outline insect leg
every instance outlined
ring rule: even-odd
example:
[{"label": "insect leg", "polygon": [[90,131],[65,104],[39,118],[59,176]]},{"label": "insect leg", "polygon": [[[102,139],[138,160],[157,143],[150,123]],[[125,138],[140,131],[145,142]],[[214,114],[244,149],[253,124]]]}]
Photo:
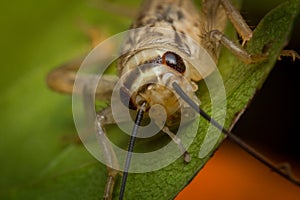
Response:
[{"label": "insect leg", "polygon": [[[107,168],[107,178],[106,185],[104,190],[103,199],[108,200],[112,199],[112,196],[114,188],[116,177],[120,172],[114,169],[120,168],[114,151],[108,138],[104,126],[110,124],[114,124],[115,122],[113,116],[111,107],[108,107],[96,113],[95,129],[97,136],[102,155],[105,161]],[[84,102],[84,108],[86,116],[87,124],[93,120],[94,115],[91,115],[95,112],[95,108],[93,102],[94,95],[93,92],[89,86],[90,84],[84,80],[82,83],[83,85],[83,89],[82,93]],[[101,91],[105,85],[107,90],[104,94],[102,90],[101,92],[102,95],[97,98],[101,100],[106,100],[111,98],[112,88],[107,86],[115,85],[115,82],[105,76],[103,76],[102,79],[106,77],[105,80],[107,85],[98,84],[98,89],[101,85]]]},{"label": "insect leg", "polygon": [[[48,86],[55,91],[66,94],[73,94],[73,86],[76,78],[77,72],[81,66],[82,63],[86,55],[80,57],[69,62],[51,71],[47,76],[46,81]],[[115,77],[104,75],[101,79],[102,82],[98,84],[97,92],[96,97],[110,97],[103,100],[110,100],[111,97],[106,93],[113,90],[114,84],[110,84],[113,82],[116,82],[117,77]],[[82,30],[88,37],[91,41],[92,47],[94,47],[106,38],[102,33],[93,27],[82,21],[80,25]],[[104,60],[110,57],[113,52],[113,44],[109,43],[106,43],[101,46],[106,51],[103,51],[98,55],[97,60]],[[97,80],[97,76],[93,77],[90,75],[85,77],[80,74],[80,80],[77,80],[77,88],[79,85],[80,89],[75,92],[82,91],[82,88],[92,81]]]},{"label": "insect leg", "polygon": [[168,127],[164,125],[164,121],[163,116],[166,114],[161,112],[164,109],[161,109],[161,106],[156,104],[151,107],[150,112],[149,114],[152,116],[155,121],[156,125],[161,128],[161,130],[165,133],[175,142],[182,153],[183,155],[184,161],[188,163],[189,161],[190,163],[191,158],[185,147],[183,145],[180,139],[174,133],[170,131]]},{"label": "insect leg", "polygon": [[97,113],[96,124],[96,129],[99,139],[100,145],[102,149],[103,155],[105,160],[108,165],[107,168],[107,172],[108,174],[105,188],[103,196],[103,199],[108,200],[112,199],[112,196],[114,188],[116,177],[120,172],[114,169],[118,167],[118,162],[114,151],[112,147],[107,139],[106,134],[104,127],[106,125],[115,123],[113,119],[112,112],[110,107],[109,107]]},{"label": "insect leg", "polygon": [[189,154],[181,142],[180,138],[177,137],[174,133],[170,131],[168,127],[164,126],[162,130],[165,133],[176,143],[183,154],[184,161],[188,163],[189,162],[191,161],[191,158]]},{"label": "insect leg", "polygon": [[300,57],[300,56],[296,51],[292,50],[282,50],[278,58],[278,60],[279,60],[283,59],[280,57],[291,57],[294,62],[297,58],[299,61]]},{"label": "insect leg", "polygon": [[[55,91],[62,93],[68,94],[72,94],[74,92],[79,92],[82,96],[84,86],[85,88],[85,93],[88,89],[89,91],[88,87],[93,81],[97,81],[97,76],[91,76],[93,75],[85,76],[80,76],[77,80],[76,87],[81,87],[73,91],[73,87],[76,77],[77,71],[79,68],[83,59],[81,58],[72,61],[60,67],[53,70],[48,74],[46,82],[49,87]],[[96,93],[96,99],[105,101],[109,101],[114,87],[117,80],[117,76],[107,75],[103,75],[100,81],[97,86]]]},{"label": "insect leg", "polygon": [[79,68],[83,59],[84,58],[79,58],[77,59],[72,61],[66,64],[52,70],[47,76],[46,81],[48,86],[53,90],[62,93],[68,94],[72,94],[73,88],[74,83],[77,71]]},{"label": "insect leg", "polygon": [[228,49],[233,54],[239,58],[246,63],[253,63],[263,61],[267,59],[267,55],[265,54],[254,54],[256,55],[251,54],[248,52],[241,46],[235,43],[224,35],[223,33],[217,30],[211,30],[209,34],[210,40],[215,42],[220,43]]},{"label": "insect leg", "polygon": [[[112,199],[112,195],[115,183],[116,176],[120,173],[116,170],[114,170],[118,168],[118,162],[114,151],[109,141],[108,140],[106,132],[104,126],[110,124],[114,124],[115,122],[112,112],[111,107],[108,107],[96,113],[95,129],[97,136],[102,155],[105,161],[107,168],[107,178],[106,185],[104,190],[103,199],[108,200]],[[94,111],[94,106],[91,102],[94,97],[93,93],[89,89],[87,84],[83,89],[83,93],[84,107],[85,110],[87,123],[93,120],[93,115],[91,115]],[[105,99],[109,97],[104,96],[100,99]]]},{"label": "insect leg", "polygon": [[222,5],[226,13],[226,14],[240,36],[242,37],[243,41],[242,46],[244,46],[244,44],[252,38],[252,31],[247,24],[243,18],[240,13],[232,4],[230,0],[220,0],[220,2]]}]

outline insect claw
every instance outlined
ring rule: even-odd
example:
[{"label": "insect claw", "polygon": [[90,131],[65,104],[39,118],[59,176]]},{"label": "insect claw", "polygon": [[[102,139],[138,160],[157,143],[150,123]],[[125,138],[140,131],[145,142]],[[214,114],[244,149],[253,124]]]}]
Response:
[{"label": "insect claw", "polygon": [[242,46],[243,48],[248,41],[248,39],[243,39],[242,44]]},{"label": "insect claw", "polygon": [[173,132],[170,131],[168,127],[164,126],[166,127],[163,127],[162,131],[168,135],[177,145],[180,150],[183,154],[183,158],[186,163],[189,163],[191,161],[191,157],[189,153],[188,153],[186,149],[183,145],[180,138],[176,136]]},{"label": "insect claw", "polygon": [[191,157],[189,153],[186,151],[185,151],[183,155],[184,160],[187,164],[188,163],[191,161]]},{"label": "insect claw", "polygon": [[291,57],[293,61],[294,63],[296,59],[300,60],[300,56],[296,51],[292,50],[282,50],[278,58],[278,60],[282,60],[282,57]]}]

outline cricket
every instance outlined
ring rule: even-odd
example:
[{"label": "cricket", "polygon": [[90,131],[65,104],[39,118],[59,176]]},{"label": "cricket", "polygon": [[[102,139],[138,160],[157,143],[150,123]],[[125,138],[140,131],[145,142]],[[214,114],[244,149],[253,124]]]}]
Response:
[{"label": "cricket", "polygon": [[[170,138],[171,142],[175,143],[183,161],[188,165],[192,160],[188,150],[176,133],[180,126],[185,126],[200,116],[251,155],[274,171],[295,184],[300,185],[299,181],[291,172],[289,166],[279,167],[233,134],[215,119],[213,118],[201,108],[201,103],[196,94],[199,89],[199,82],[204,80],[217,70],[221,48],[225,48],[238,59],[247,64],[262,63],[268,60],[268,49],[262,49],[254,54],[247,51],[245,47],[252,38],[253,32],[241,15],[238,9],[232,4],[231,0],[202,0],[200,11],[192,0],[144,0],[137,16],[130,27],[131,31],[127,35],[120,49],[121,55],[117,61],[117,67],[118,77],[104,74],[94,94],[89,90],[89,79],[80,82],[83,94],[91,98],[108,101],[112,98],[115,87],[118,86],[117,94],[120,99],[120,103],[133,113],[134,124],[133,124],[126,156],[124,163],[119,163],[115,152],[105,138],[110,133],[104,128],[108,125],[116,123],[113,113],[113,104],[101,110],[96,112],[96,117],[90,120],[95,124],[94,130],[100,139],[99,144],[103,150],[105,159],[107,163],[107,178],[105,190],[102,198],[106,200],[117,198],[122,199],[126,197],[126,185],[130,170],[135,142],[144,121],[150,118],[154,125]],[[63,93],[72,94],[74,82],[76,81],[76,73],[80,66],[82,59],[78,59],[54,70],[48,74],[47,83],[51,89]],[[224,32],[228,20],[241,39],[240,43],[231,40]],[[282,55],[300,59],[299,55],[294,51],[284,50]],[[119,194],[115,192],[117,176],[121,176]],[[92,109],[95,105],[89,105]]]}]

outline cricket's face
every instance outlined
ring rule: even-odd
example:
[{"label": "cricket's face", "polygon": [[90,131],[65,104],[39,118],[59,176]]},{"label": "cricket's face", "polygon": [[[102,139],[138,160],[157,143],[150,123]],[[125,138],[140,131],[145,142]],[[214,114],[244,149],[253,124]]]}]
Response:
[{"label": "cricket's face", "polygon": [[122,78],[122,85],[120,89],[120,96],[123,103],[131,109],[137,109],[144,103],[146,103],[148,110],[156,105],[160,105],[163,110],[157,110],[153,113],[158,119],[163,111],[167,117],[167,122],[182,121],[177,118],[184,118],[189,119],[187,121],[194,117],[190,107],[176,94],[172,86],[173,81],[174,82],[178,83],[183,90],[193,99],[197,99],[194,93],[195,89],[191,81],[187,79],[184,75],[186,71],[186,67],[181,57],[175,53],[167,51],[160,55],[159,55],[146,61],[141,65],[129,71]]}]

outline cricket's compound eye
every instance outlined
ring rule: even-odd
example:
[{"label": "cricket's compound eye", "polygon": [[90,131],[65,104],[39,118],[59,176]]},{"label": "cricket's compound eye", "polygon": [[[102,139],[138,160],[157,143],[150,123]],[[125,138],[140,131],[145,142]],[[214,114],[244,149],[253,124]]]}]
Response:
[{"label": "cricket's compound eye", "polygon": [[184,73],[186,69],[185,65],[181,57],[178,55],[172,52],[169,51],[165,53],[164,54],[162,58],[162,63],[174,69],[180,73]]}]

